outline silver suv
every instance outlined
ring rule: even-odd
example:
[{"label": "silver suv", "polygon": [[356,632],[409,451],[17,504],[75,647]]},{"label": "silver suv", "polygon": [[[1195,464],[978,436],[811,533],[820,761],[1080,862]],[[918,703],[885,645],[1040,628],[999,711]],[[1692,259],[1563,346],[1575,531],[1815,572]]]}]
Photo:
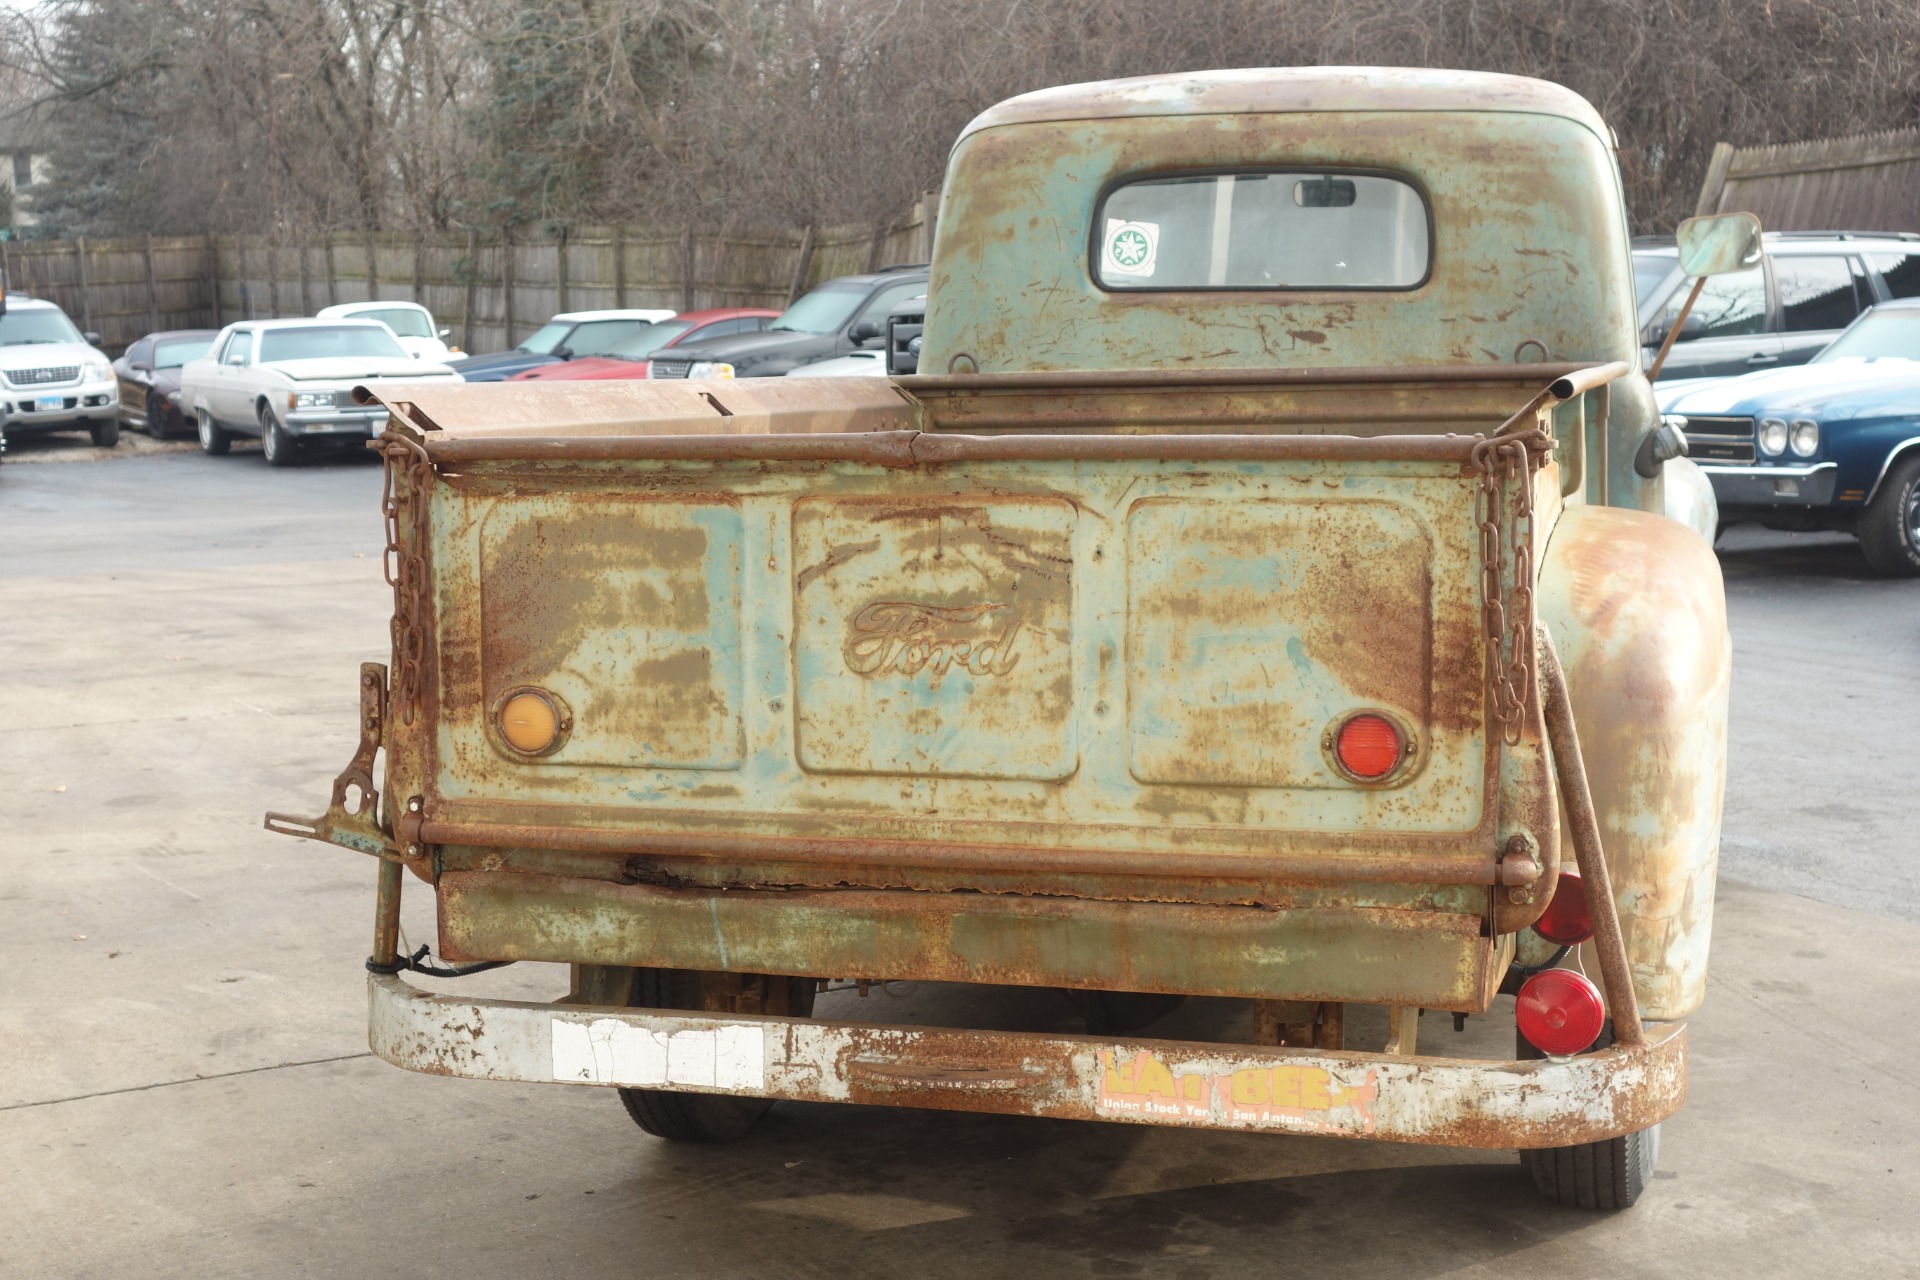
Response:
[{"label": "silver suv", "polygon": [[4,296],[4,310],[0,312],[0,432],[13,437],[29,431],[87,429],[96,445],[111,446],[118,442],[117,383],[106,356],[95,347],[99,335],[81,333],[57,305],[11,292]]},{"label": "silver suv", "polygon": [[[1783,232],[1764,235],[1764,263],[1746,272],[1709,278],[1661,370],[1661,380],[1728,376],[1807,362],[1867,307],[1892,299],[1920,296],[1920,235],[1905,233],[1831,232]],[[1692,286],[1680,271],[1672,237],[1642,237],[1632,242],[1641,337],[1649,365]]]}]

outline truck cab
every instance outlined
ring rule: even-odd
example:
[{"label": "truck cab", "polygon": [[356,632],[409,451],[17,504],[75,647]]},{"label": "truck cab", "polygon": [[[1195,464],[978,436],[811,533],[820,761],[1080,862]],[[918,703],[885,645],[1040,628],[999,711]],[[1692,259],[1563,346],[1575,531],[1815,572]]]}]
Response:
[{"label": "truck cab", "polygon": [[[616,1088],[643,1130],[680,1141],[737,1137],[774,1098],[795,1098],[1518,1149],[1543,1194],[1584,1208],[1626,1208],[1651,1178],[1660,1123],[1685,1097],[1686,1020],[1704,997],[1724,763],[1730,645],[1700,479],[1657,414],[1641,361],[1627,229],[1611,132],[1584,99],[1536,80],[1458,72],[1309,68],[1163,76],[1041,91],[992,107],[963,130],[950,158],[913,377],[582,385],[560,403],[528,385],[423,387],[385,395],[393,662],[362,670],[360,747],[318,820],[269,815],[268,825],[380,859],[370,997],[374,1050],[411,1070]],[[1085,1035],[877,1025],[809,1016],[829,979],[1008,984],[1075,991],[1089,1010]],[[571,965],[564,1003],[533,1005],[422,991],[403,975],[529,961]],[[1195,994],[1250,1002],[1252,1033],[1237,1043],[1155,1040],[1138,1023]],[[1420,1038],[1420,1010],[1515,1021],[1511,1055],[1459,1058]],[[404,872],[435,895],[440,966],[395,948]],[[1349,1036],[1361,1009],[1385,1010],[1383,1038]]]}]

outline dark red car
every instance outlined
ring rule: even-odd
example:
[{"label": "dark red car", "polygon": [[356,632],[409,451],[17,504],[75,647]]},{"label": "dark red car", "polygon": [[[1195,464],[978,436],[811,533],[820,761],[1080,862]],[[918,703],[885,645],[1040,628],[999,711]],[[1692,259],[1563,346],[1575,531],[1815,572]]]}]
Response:
[{"label": "dark red car", "polygon": [[670,320],[655,323],[617,345],[607,356],[587,357],[538,367],[512,376],[509,380],[576,380],[639,379],[649,378],[649,358],[657,351],[687,342],[758,332],[781,313],[777,310],[757,308],[721,308],[680,313]]},{"label": "dark red car", "polygon": [[118,383],[120,421],[143,430],[157,440],[190,430],[191,422],[183,416],[179,400],[180,372],[184,363],[205,357],[219,331],[215,330],[180,330],[147,334],[128,346],[123,356],[111,363]]}]

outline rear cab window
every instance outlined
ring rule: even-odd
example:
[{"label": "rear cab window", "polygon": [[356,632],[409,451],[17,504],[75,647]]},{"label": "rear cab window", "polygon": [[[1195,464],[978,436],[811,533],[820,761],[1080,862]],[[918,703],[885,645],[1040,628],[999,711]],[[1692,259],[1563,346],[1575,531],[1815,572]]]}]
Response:
[{"label": "rear cab window", "polygon": [[1227,172],[1138,179],[1116,186],[1104,198],[1094,222],[1093,269],[1096,283],[1111,291],[1172,290],[1413,290],[1427,281],[1432,255],[1432,221],[1424,194],[1407,179],[1381,173],[1292,170]]}]

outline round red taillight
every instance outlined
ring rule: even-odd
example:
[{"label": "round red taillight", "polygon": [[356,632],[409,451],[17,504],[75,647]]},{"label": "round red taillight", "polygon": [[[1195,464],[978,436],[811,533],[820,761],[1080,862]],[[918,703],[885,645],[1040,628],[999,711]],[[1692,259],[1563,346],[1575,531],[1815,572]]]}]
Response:
[{"label": "round red taillight", "polygon": [[1583,975],[1573,970],[1549,969],[1528,979],[1518,993],[1515,1012],[1520,1032],[1532,1046],[1551,1056],[1571,1056],[1587,1050],[1600,1035],[1605,1023],[1605,1009],[1599,990]]},{"label": "round red taillight", "polygon": [[1592,938],[1593,930],[1579,871],[1564,867],[1560,872],[1553,896],[1545,911],[1533,927],[1542,937],[1559,946],[1576,946]]},{"label": "round red taillight", "polygon": [[1340,764],[1350,773],[1362,779],[1375,779],[1385,776],[1397,766],[1403,754],[1404,745],[1399,731],[1391,721],[1382,716],[1370,713],[1353,716],[1342,725],[1337,736],[1335,752]]}]

